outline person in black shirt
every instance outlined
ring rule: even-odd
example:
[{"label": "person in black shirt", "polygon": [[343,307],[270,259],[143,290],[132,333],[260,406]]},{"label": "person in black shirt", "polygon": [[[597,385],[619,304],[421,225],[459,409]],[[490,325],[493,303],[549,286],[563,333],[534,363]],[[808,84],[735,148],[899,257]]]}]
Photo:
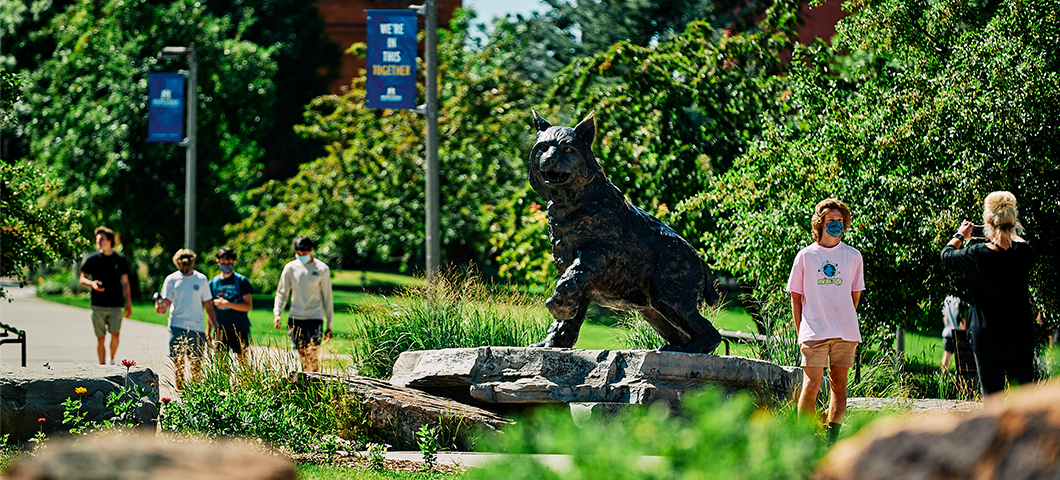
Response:
[{"label": "person in black shirt", "polygon": [[108,329],[111,335],[110,348],[110,365],[115,364],[115,356],[119,343],[119,338],[122,319],[131,317],[132,311],[128,262],[122,254],[114,252],[115,236],[114,231],[102,226],[94,230],[98,252],[89,255],[82,265],[79,282],[82,286],[91,289],[91,304],[93,328],[97,339],[97,353],[100,364],[106,364],[105,336]]},{"label": "person in black shirt", "polygon": [[975,226],[966,219],[942,251],[941,258],[946,267],[961,274],[969,280],[971,298],[964,300],[971,305],[968,316],[970,320],[969,331],[983,396],[1004,390],[1006,377],[1011,384],[1032,382],[1034,375],[1034,323],[1029,294],[1029,276],[1037,257],[1035,250],[1016,233],[1023,230],[1017,218],[1016,198],[1011,192],[1000,191],[989,194],[984,201],[985,243],[977,243],[962,249],[957,248],[969,239]]}]

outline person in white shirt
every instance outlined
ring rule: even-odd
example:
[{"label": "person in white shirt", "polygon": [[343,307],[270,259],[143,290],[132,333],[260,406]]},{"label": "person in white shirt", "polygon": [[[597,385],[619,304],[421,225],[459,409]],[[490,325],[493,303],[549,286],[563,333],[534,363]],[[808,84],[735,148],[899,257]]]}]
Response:
[{"label": "person in white shirt", "polygon": [[320,260],[313,257],[314,243],[307,237],[298,237],[292,242],[297,258],[285,265],[276,291],[274,307],[274,328],[281,329],[282,313],[289,298],[291,303],[288,319],[288,331],[293,346],[298,352],[303,371],[310,372],[319,371],[319,345],[332,339],[332,326],[334,313],[330,272],[329,267]]},{"label": "person in white shirt", "polygon": [[[178,270],[164,279],[160,298],[156,302],[156,313],[164,314],[169,310],[168,324],[171,332],[169,345],[177,391],[183,390],[186,359],[190,366],[192,380],[197,378],[201,369],[201,361],[207,339],[213,336],[213,332],[217,325],[212,296],[207,277],[194,269],[196,254],[188,249],[180,249],[174,254],[173,261]],[[209,320],[208,324],[204,325],[204,308]]]},{"label": "person in white shirt", "polygon": [[955,330],[966,330],[966,320],[960,313],[960,309],[962,301],[959,297],[952,295],[948,295],[944,300],[942,311],[944,322],[944,328],[942,334],[944,342],[944,349],[941,361],[941,367],[943,371],[949,370],[950,359],[957,349],[955,334]]},{"label": "person in white shirt", "polygon": [[816,414],[816,397],[822,382],[825,368],[829,370],[830,400],[827,419],[829,440],[834,442],[838,435],[846,407],[846,392],[849,368],[853,366],[857,344],[861,341],[856,309],[865,286],[862,254],[841,241],[844,232],[850,228],[852,220],[849,208],[839,199],[827,199],[817,203],[812,217],[811,230],[813,242],[796,255],[788,280],[787,289],[791,295],[793,317],[802,354],[803,383],[798,402],[798,411],[802,414]]}]

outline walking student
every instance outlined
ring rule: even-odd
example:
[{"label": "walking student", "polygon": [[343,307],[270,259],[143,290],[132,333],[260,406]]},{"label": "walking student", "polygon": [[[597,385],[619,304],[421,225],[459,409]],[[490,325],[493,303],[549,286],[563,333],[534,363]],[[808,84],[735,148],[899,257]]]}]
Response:
[{"label": "walking student", "polygon": [[94,230],[96,244],[98,251],[88,256],[82,265],[79,284],[90,289],[91,317],[96,338],[99,364],[106,364],[105,334],[109,330],[111,336],[109,364],[114,365],[116,353],[120,340],[120,331],[123,318],[131,317],[132,309],[129,279],[129,264],[123,255],[114,251],[115,243],[115,233],[107,227],[101,226]]},{"label": "walking student", "polygon": [[861,339],[856,310],[864,287],[863,259],[860,252],[842,242],[843,234],[850,228],[852,220],[849,208],[841,200],[830,198],[820,202],[815,206],[811,225],[812,243],[797,254],[788,279],[787,288],[791,295],[793,317],[802,354],[803,383],[798,402],[799,414],[816,414],[816,400],[826,367],[829,375],[830,399],[827,415],[827,428],[829,441],[834,442],[837,438],[846,411],[848,372],[854,363],[856,348]]},{"label": "walking student", "polygon": [[[156,304],[156,313],[163,314],[169,309],[168,323],[170,330],[169,350],[173,364],[176,390],[182,390],[184,385],[185,363],[190,364],[191,379],[197,378],[201,369],[201,360],[204,354],[206,342],[218,325],[213,305],[213,299],[207,277],[194,269],[196,254],[190,249],[180,249],[174,254],[173,261],[178,270],[164,279],[160,300]],[[204,323],[204,309],[209,319],[208,328]]]},{"label": "walking student", "polygon": [[226,246],[218,250],[214,255],[221,273],[212,278],[209,283],[218,324],[217,340],[222,348],[226,348],[236,354],[238,361],[245,367],[247,363],[250,340],[250,322],[248,316],[253,307],[253,288],[248,279],[234,270],[237,254],[234,250]]},{"label": "walking student", "polygon": [[323,341],[330,341],[332,337],[332,327],[334,311],[329,267],[321,261],[313,257],[314,243],[307,237],[297,237],[292,244],[297,258],[284,266],[276,292],[274,307],[274,328],[281,329],[282,313],[289,298],[288,330],[293,346],[298,352],[303,371],[310,372],[319,371],[319,347]]}]

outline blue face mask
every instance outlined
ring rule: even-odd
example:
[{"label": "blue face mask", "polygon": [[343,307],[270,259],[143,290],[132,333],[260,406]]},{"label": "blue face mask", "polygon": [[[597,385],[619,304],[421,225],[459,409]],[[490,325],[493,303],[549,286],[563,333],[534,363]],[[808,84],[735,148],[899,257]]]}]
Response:
[{"label": "blue face mask", "polygon": [[825,232],[829,235],[833,237],[839,237],[844,231],[844,227],[842,222],[837,220],[833,220],[826,223],[825,228]]},{"label": "blue face mask", "polygon": [[232,264],[218,264],[219,268],[222,273],[227,275],[228,274],[232,274],[234,271],[234,265]]},{"label": "blue face mask", "polygon": [[306,264],[312,259],[311,255],[297,255],[296,253],[296,258],[304,264]]}]

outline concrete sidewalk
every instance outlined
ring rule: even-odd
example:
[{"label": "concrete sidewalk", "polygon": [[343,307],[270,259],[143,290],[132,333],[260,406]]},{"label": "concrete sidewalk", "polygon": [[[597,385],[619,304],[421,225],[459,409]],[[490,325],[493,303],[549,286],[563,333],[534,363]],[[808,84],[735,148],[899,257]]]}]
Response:
[{"label": "concrete sidewalk", "polygon": [[[17,283],[5,279],[0,282],[11,302],[0,300],[0,322],[26,332],[27,344],[27,366],[41,366],[46,363],[86,363],[97,364],[96,342],[89,310],[43,301],[36,296],[34,287],[19,288]],[[160,376],[160,396],[173,397],[173,375],[171,363],[168,358],[169,330],[164,326],[126,319],[122,323],[116,360],[128,359],[135,361],[137,365],[149,368]],[[21,347],[17,344],[0,344],[0,364],[11,366],[21,366]],[[108,333],[107,341],[108,355],[110,338]]]},{"label": "concrete sidewalk", "polygon": [[[0,322],[26,332],[27,344],[27,367],[38,367],[48,363],[86,363],[97,364],[96,341],[92,326],[90,310],[45,301],[37,297],[33,286],[19,288],[17,283],[9,279],[0,279],[0,283],[11,302],[0,300]],[[137,365],[149,368],[159,376],[161,397],[179,398],[174,386],[172,363],[168,355],[169,330],[166,326],[134,320],[123,319],[116,358],[119,362],[123,359],[134,360]],[[289,372],[300,370],[297,354],[288,349],[251,346],[251,356],[257,358],[267,358],[270,365],[277,365]],[[21,344],[2,344],[0,348],[0,365],[21,366]],[[325,348],[322,358],[333,356]],[[109,352],[109,333],[105,344]]]}]

